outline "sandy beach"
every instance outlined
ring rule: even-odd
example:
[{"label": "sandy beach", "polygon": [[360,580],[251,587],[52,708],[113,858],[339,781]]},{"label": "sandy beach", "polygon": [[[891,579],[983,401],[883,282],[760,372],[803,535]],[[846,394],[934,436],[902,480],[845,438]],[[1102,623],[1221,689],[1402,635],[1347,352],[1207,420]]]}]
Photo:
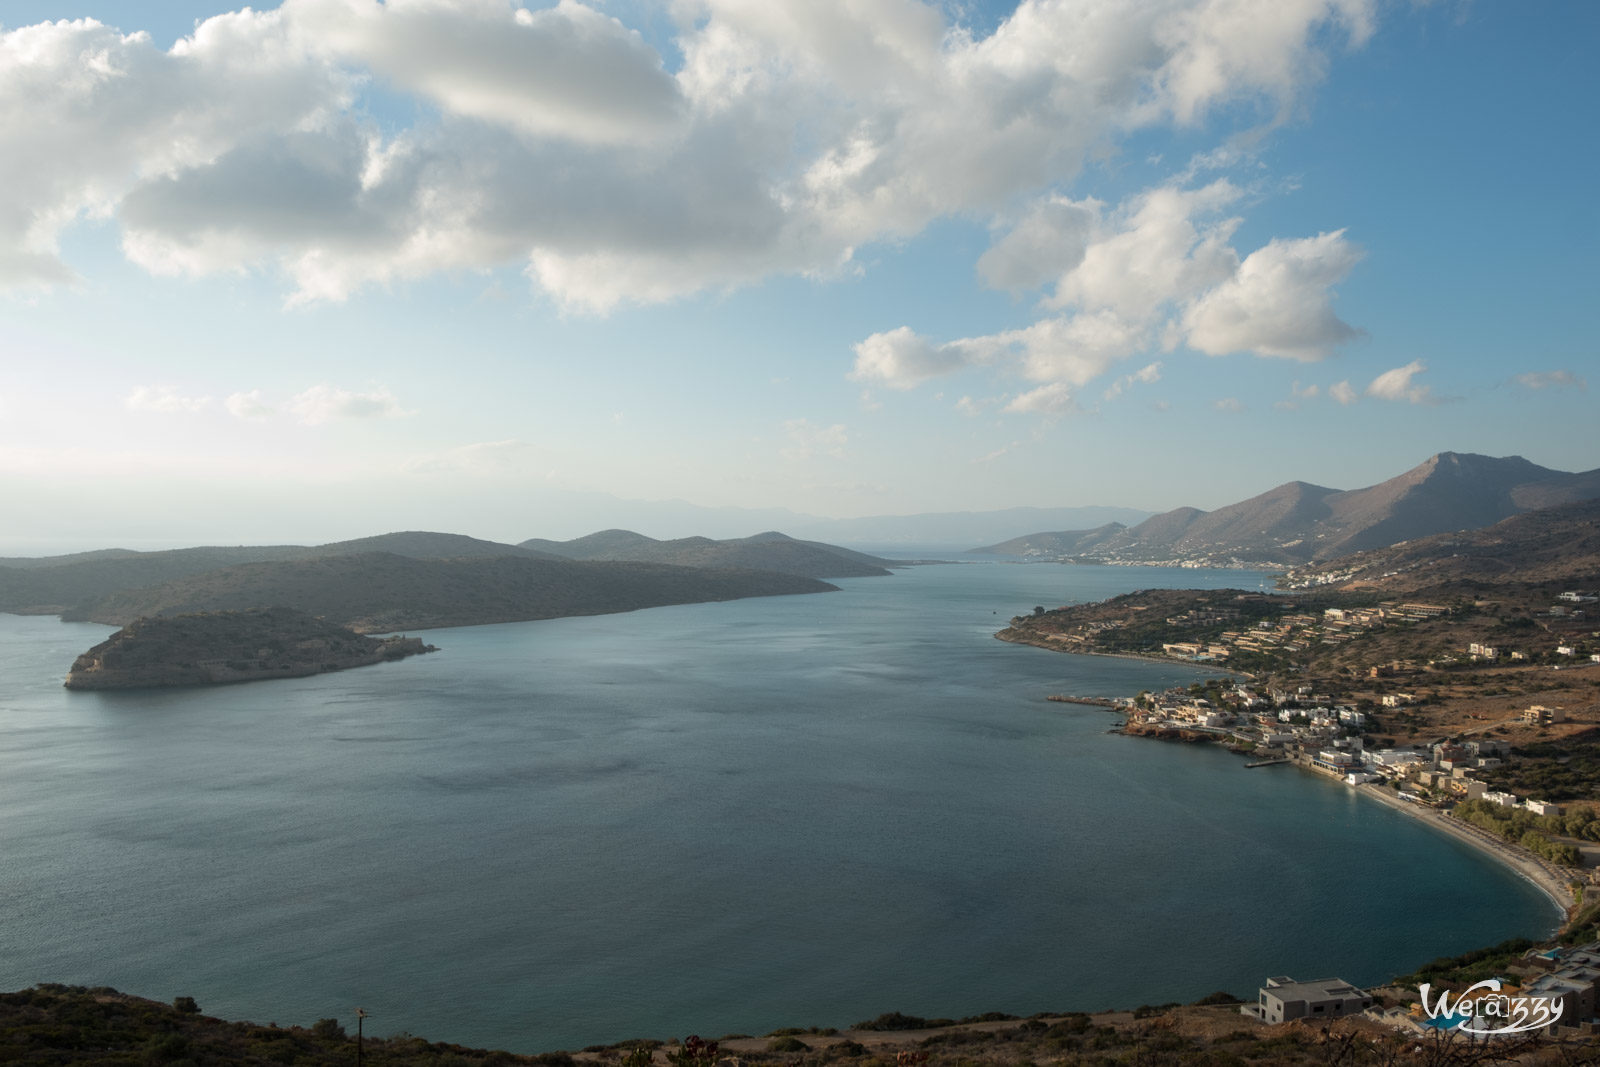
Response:
[{"label": "sandy beach", "polygon": [[1404,813],[1481,850],[1507,866],[1539,888],[1562,910],[1564,916],[1570,917],[1575,901],[1569,884],[1580,875],[1551,864],[1529,851],[1434,809],[1401,799],[1385,786],[1370,784],[1356,787],[1359,793]]}]

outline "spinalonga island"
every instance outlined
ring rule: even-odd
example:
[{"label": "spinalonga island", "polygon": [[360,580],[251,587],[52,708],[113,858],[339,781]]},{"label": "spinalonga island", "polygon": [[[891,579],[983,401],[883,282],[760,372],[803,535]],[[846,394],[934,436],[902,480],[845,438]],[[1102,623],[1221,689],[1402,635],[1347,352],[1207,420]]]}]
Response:
[{"label": "spinalonga island", "polygon": [[368,637],[294,609],[278,607],[139,618],[78,657],[63,682],[68,689],[115,689],[227,684],[270,679],[298,677],[377,664],[437,650],[416,637]]}]

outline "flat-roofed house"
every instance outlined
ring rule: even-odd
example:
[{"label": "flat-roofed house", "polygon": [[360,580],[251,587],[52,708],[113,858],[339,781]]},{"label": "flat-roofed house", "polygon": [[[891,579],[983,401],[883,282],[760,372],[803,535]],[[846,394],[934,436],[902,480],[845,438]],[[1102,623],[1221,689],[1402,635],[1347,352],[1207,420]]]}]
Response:
[{"label": "flat-roofed house", "polygon": [[1302,1018],[1329,1018],[1360,1014],[1374,1003],[1374,999],[1362,990],[1341,979],[1332,978],[1301,982],[1285,976],[1267,978],[1266,985],[1259,990],[1257,1004],[1241,1006],[1241,1013],[1275,1024]]}]

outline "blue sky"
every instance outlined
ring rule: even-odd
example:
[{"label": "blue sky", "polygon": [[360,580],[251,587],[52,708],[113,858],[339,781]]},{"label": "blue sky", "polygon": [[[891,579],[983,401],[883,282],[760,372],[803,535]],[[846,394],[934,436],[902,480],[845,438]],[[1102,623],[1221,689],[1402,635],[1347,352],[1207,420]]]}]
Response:
[{"label": "blue sky", "polygon": [[[225,4],[36,3],[0,6],[0,492],[13,502],[0,551],[199,542],[312,541],[404,528],[450,529],[486,537],[572,536],[628,516],[618,499],[833,516],[1105,504],[1215,508],[1295,478],[1357,488],[1398,473],[1441,450],[1520,455],[1565,471],[1599,467],[1595,200],[1598,7],[1578,0],[1537,5],[1376,0],[1150,0],[927,5],[914,0],[512,4],[509,0],[293,0],[238,12]],[[657,535],[691,533],[640,503],[633,526]],[[704,515],[704,533],[742,530],[738,514]]]}]

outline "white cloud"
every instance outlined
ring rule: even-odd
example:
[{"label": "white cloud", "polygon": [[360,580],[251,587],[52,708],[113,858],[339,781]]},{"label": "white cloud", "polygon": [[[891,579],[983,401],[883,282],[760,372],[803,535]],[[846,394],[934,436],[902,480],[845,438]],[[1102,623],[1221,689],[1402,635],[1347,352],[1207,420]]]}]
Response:
[{"label": "white cloud", "polygon": [[1329,387],[1328,395],[1342,405],[1347,406],[1356,402],[1358,395],[1348,380],[1343,380]]},{"label": "white cloud", "polygon": [[229,395],[224,402],[225,409],[234,417],[247,420],[261,420],[276,414],[276,408],[267,402],[260,390],[252,390],[248,392],[237,392]]},{"label": "white cloud", "polygon": [[1172,51],[1155,79],[1160,91],[1158,101],[1182,123],[1194,123],[1206,109],[1225,99],[1255,96],[1274,102],[1281,113],[1290,108],[1302,86],[1321,77],[1323,60],[1314,43],[1314,30],[1326,23],[1340,24],[1350,45],[1362,45],[1372,32],[1376,6],[1373,0],[1207,0],[1169,14],[1158,26],[1157,38]]},{"label": "white cloud", "polygon": [[792,461],[802,461],[818,456],[826,456],[837,459],[845,458],[848,439],[846,427],[840,423],[821,427],[804,418],[787,420],[784,425],[784,430],[790,444],[779,451],[781,456]]},{"label": "white cloud", "polygon": [[211,405],[213,398],[208,396],[184,396],[171,387],[165,386],[155,387],[141,386],[135,388],[124,400],[124,406],[131,411],[162,413],[194,413],[205,409]]},{"label": "white cloud", "polygon": [[1146,323],[1167,307],[1230,278],[1238,266],[1238,255],[1226,244],[1241,221],[1236,218],[1208,219],[1238,199],[1242,191],[1224,179],[1199,189],[1185,190],[1169,186],[1153,189],[1134,198],[1095,228],[1096,234],[1075,266],[1060,278],[1049,306],[1114,311],[1129,319]]},{"label": "white cloud", "polygon": [[1580,390],[1587,390],[1587,384],[1585,380],[1569,370],[1562,369],[1548,372],[1529,372],[1516,375],[1512,380],[1517,384],[1532,390],[1540,390],[1548,388],[1572,388]]},{"label": "white cloud", "polygon": [[1213,405],[1216,410],[1227,413],[1237,413],[1244,411],[1244,405],[1241,401],[1234,397],[1229,397],[1216,400]]},{"label": "white cloud", "polygon": [[1187,344],[1210,355],[1244,352],[1312,362],[1328,356],[1334,347],[1357,336],[1358,332],[1338,318],[1332,310],[1332,289],[1362,257],[1360,252],[1343,239],[1343,230],[1297,241],[1276,239],[1247,257],[1230,279],[1201,296],[1183,315]]},{"label": "white cloud", "polygon": [[329,57],[370,69],[399,88],[425,96],[455,114],[513,128],[527,134],[601,143],[651,138],[678,119],[683,103],[675,81],[663,71],[660,56],[617,20],[573,0],[562,0],[553,8],[531,11],[504,0],[387,0],[285,0],[284,9],[296,28]]},{"label": "white cloud", "polygon": [[1059,197],[1050,197],[1034,205],[1005,236],[994,243],[977,261],[977,272],[988,287],[1016,292],[1036,288],[1077,267],[1082,261],[1101,206],[1093,200],[1078,204]]},{"label": "white cloud", "polygon": [[[1146,191],[1111,211],[1093,200],[1074,204],[1054,197],[1040,203],[980,260],[979,271],[994,284],[1035,287],[1049,270],[1062,270],[1045,306],[1066,310],[1022,328],[940,344],[905,327],[872,336],[856,346],[855,377],[874,376],[903,389],[967,365],[1007,361],[1026,379],[1081,387],[1136,353],[1176,349],[1181,343],[1213,355],[1244,351],[1260,356],[1316,360],[1358,333],[1332,312],[1333,287],[1361,257],[1340,231],[1302,240],[1274,240],[1242,259],[1229,242],[1242,220],[1221,215],[1243,195],[1240,188],[1220,179],[1196,190],[1165,186]],[[1110,384],[1104,397],[1111,400],[1133,382],[1130,378]]]},{"label": "white cloud", "polygon": [[1016,396],[1007,403],[1003,410],[1010,413],[1031,413],[1055,416],[1076,412],[1079,408],[1068,385],[1062,382],[1053,382]]},{"label": "white cloud", "polygon": [[936,344],[903,326],[892,330],[873,334],[854,346],[856,358],[850,377],[859,381],[880,382],[893,389],[906,390],[932,378],[953,372],[978,361],[981,353],[966,341]]},{"label": "white cloud", "polygon": [[1366,389],[1366,395],[1385,400],[1408,402],[1414,404],[1427,404],[1437,401],[1428,385],[1412,385],[1412,378],[1428,369],[1422,360],[1416,360],[1404,366],[1392,369],[1377,376]]},{"label": "white cloud", "polygon": [[324,383],[309,388],[293,397],[286,405],[286,409],[306,425],[316,425],[339,419],[393,418],[416,414],[402,408],[394,395],[385,387],[363,393],[348,391]]},{"label": "white cloud", "polygon": [[[1086,156],[1143,127],[1215,114],[1237,127],[1236,103],[1266,102],[1279,111],[1319,78],[1324,49],[1368,33],[1371,0],[1173,0],[1133,5],[1027,0],[981,41],[950,25],[940,6],[915,0],[680,0],[674,7],[682,65],[674,75],[636,32],[578,0],[527,11],[506,0],[287,0],[276,9],[212,17],[168,51],[90,20],[43,24],[0,33],[0,285],[57,285],[74,277],[57,253],[59,233],[84,215],[114,219],[129,257],[152,271],[187,274],[263,270],[286,277],[294,300],[343,300],[367,287],[452,271],[524,264],[529,279],[562,307],[591,312],[751,283],[778,273],[827,277],[848,267],[863,244],[912,236],[942,216],[990,216],[1072,181]],[[1057,296],[1085,310],[1131,311],[1183,286],[1161,276],[1152,295],[1071,253],[1089,206],[1059,200],[1035,210],[1055,231],[1032,244],[1023,230],[1001,239],[980,268],[991,285],[1025,289],[1091,266]],[[411,125],[384,129],[369,118],[362,88],[371,83],[417,106]],[[1160,267],[1207,275],[1216,266],[1201,245]]]}]

